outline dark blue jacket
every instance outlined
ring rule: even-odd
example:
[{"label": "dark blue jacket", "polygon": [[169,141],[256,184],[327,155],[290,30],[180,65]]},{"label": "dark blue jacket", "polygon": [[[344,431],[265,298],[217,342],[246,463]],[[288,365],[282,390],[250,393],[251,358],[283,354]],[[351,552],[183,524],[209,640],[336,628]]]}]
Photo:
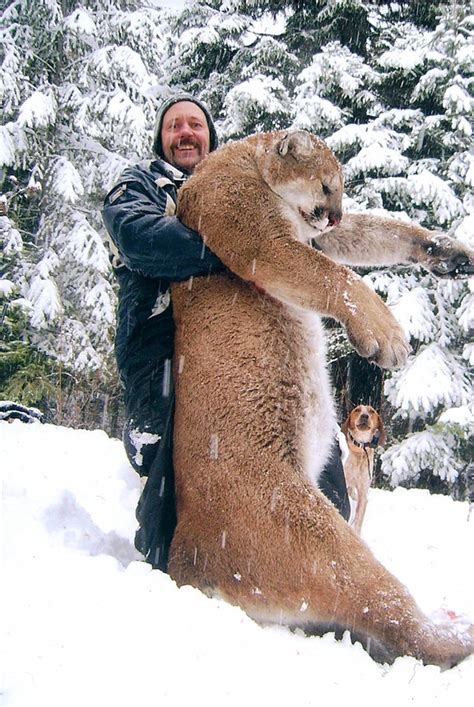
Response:
[{"label": "dark blue jacket", "polygon": [[[131,412],[143,403],[141,396],[153,396],[148,379],[156,361],[170,360],[173,354],[174,340],[174,327],[169,288],[170,283],[223,270],[222,262],[204,245],[199,234],[183,225],[174,214],[178,189],[188,176],[159,158],[127,168],[116,185],[104,199],[103,219],[109,236],[108,243],[112,264],[119,286],[119,298],[115,344],[116,360],[125,391],[127,411]],[[145,404],[157,402],[146,399]]]}]

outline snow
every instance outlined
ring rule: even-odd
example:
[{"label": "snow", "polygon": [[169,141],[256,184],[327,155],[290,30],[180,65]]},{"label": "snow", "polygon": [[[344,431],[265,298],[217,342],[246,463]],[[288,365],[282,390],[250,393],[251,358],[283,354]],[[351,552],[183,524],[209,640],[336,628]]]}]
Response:
[{"label": "snow", "polygon": [[28,292],[28,299],[31,304],[31,321],[33,325],[39,329],[48,326],[48,321],[53,322],[62,312],[61,302],[56,283],[51,279],[45,279],[40,276],[34,276],[31,282]]},{"label": "snow", "polygon": [[295,119],[290,127],[300,129],[314,130],[316,134],[323,131],[325,125],[329,124],[336,126],[340,125],[342,121],[342,111],[338,107],[333,105],[330,101],[318,96],[310,95],[300,97],[298,103],[298,108]]},{"label": "snow", "polygon": [[[127,462],[120,441],[108,438],[105,433],[18,422],[0,422],[0,452],[3,481],[3,607],[4,611],[3,706],[26,707],[35,704],[51,707],[147,706],[187,704],[213,706],[255,704],[310,706],[331,703],[436,707],[468,703],[473,685],[474,657],[446,672],[407,657],[400,658],[391,666],[375,664],[358,644],[352,645],[347,637],[338,643],[330,633],[322,638],[308,637],[281,627],[260,627],[237,609],[188,587],[178,589],[169,577],[143,563],[133,547],[134,511],[139,493],[139,479]],[[432,614],[440,606],[474,618],[474,598],[471,560],[474,524],[468,505],[422,491],[398,489],[394,492],[371,490],[364,535],[378,557],[410,588],[425,611]]]},{"label": "snow", "polygon": [[65,227],[69,229],[67,242],[64,248],[64,253],[70,254],[72,261],[76,260],[86,268],[91,268],[102,274],[107,274],[109,265],[108,252],[100,235],[80,212],[73,212],[71,215],[71,222]]},{"label": "snow", "polygon": [[392,405],[401,414],[417,411],[424,411],[427,416],[440,405],[449,407],[462,405],[466,403],[470,396],[470,389],[461,369],[460,364],[455,355],[447,349],[443,349],[436,341],[424,346],[420,346],[416,356],[410,358],[406,366],[402,369],[393,373],[392,377],[385,381],[384,391]]},{"label": "snow", "polygon": [[162,436],[146,432],[141,432],[137,429],[132,429],[129,433],[129,438],[137,453],[134,456],[134,461],[137,466],[142,466],[143,458],[142,450],[144,446],[154,444],[160,440]]},{"label": "snow", "polygon": [[461,202],[447,183],[439,177],[424,169],[420,173],[409,175],[406,179],[395,177],[384,180],[374,180],[374,187],[408,196],[413,204],[432,208],[434,212],[438,223],[444,224],[462,215],[464,210]]},{"label": "snow", "polygon": [[0,278],[0,298],[4,297],[8,297],[11,295],[15,288],[15,284],[10,280],[2,278]]},{"label": "snow", "polygon": [[228,117],[220,124],[220,131],[222,135],[227,136],[234,134],[245,134],[248,124],[255,112],[270,115],[284,114],[288,108],[288,95],[282,82],[278,79],[270,78],[261,74],[258,74],[234,86],[227,92],[224,103]]},{"label": "snow", "polygon": [[453,454],[453,448],[455,441],[449,432],[445,435],[427,429],[412,434],[400,443],[392,446],[382,455],[382,466],[383,474],[389,478],[392,486],[397,486],[402,482],[416,480],[421,469],[430,469],[431,473],[450,483],[454,483],[460,472],[459,464]]},{"label": "snow", "polygon": [[454,423],[465,426],[472,429],[474,426],[474,408],[472,408],[467,405],[448,409],[441,414],[439,418],[439,422],[444,423]]},{"label": "snow", "polygon": [[407,336],[412,337],[421,342],[428,342],[434,339],[438,330],[439,324],[434,312],[430,304],[430,298],[426,288],[419,286],[404,292],[397,302],[391,305],[392,312]]},{"label": "snow", "polygon": [[112,119],[119,122],[123,122],[133,127],[140,133],[144,132],[146,128],[146,119],[142,109],[134,104],[123,90],[118,90],[110,100],[107,107],[107,113]]},{"label": "snow", "polygon": [[114,295],[111,284],[104,278],[100,278],[98,282],[86,295],[84,299],[85,304],[91,309],[91,318],[94,318],[99,325],[104,326],[115,326],[115,310],[111,305],[114,301]]},{"label": "snow", "polygon": [[412,71],[416,69],[425,59],[424,54],[418,49],[413,50],[396,48],[398,49],[387,51],[380,56],[378,62],[383,67],[389,69],[402,69]]},{"label": "snow", "polygon": [[89,12],[83,8],[79,8],[75,10],[68,16],[64,18],[64,26],[74,33],[82,35],[89,35],[93,36],[97,35],[97,28],[93,18]]},{"label": "snow", "polygon": [[[464,217],[460,224],[456,229],[455,234],[456,239],[460,241],[469,247],[474,248],[474,212]],[[474,167],[473,165],[472,173],[473,183],[474,187]]]},{"label": "snow", "polygon": [[464,113],[467,115],[472,114],[473,104],[474,102],[466,90],[462,86],[452,85],[447,88],[443,97],[443,105],[447,110],[448,112],[459,113]]},{"label": "snow", "polygon": [[56,118],[56,104],[53,96],[51,92],[45,93],[36,89],[22,104],[19,111],[18,124],[22,127],[27,127],[38,128],[47,127],[53,124]]},{"label": "snow", "polygon": [[386,147],[374,143],[361,149],[356,156],[350,159],[345,166],[345,174],[348,179],[353,179],[358,175],[363,174],[369,171],[375,171],[380,174],[393,175],[399,174],[407,169],[410,161],[397,150]]},{"label": "snow", "polygon": [[54,174],[52,188],[67,202],[74,204],[84,195],[84,189],[80,175],[74,165],[66,157],[58,157],[54,166]]},{"label": "snow", "polygon": [[[469,293],[465,298],[459,311],[459,323],[462,328],[468,333],[474,326],[474,293]],[[473,286],[474,288],[474,281]]]},{"label": "snow", "polygon": [[14,164],[16,155],[17,145],[15,144],[14,133],[18,131],[18,127],[11,123],[0,126],[0,156],[1,164],[6,166]]}]

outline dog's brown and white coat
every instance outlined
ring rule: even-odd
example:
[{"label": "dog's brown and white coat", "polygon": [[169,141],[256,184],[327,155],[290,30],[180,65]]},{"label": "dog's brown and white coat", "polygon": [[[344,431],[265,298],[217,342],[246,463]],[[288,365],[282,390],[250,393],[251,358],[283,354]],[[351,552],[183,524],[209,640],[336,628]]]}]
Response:
[{"label": "dog's brown and white coat", "polygon": [[373,476],[375,448],[379,445],[385,445],[386,435],[381,417],[373,407],[368,405],[358,405],[350,413],[341,427],[345,437],[348,452],[344,461],[344,471],[351,508],[350,524],[360,534],[367,506],[369,489],[372,483]]}]

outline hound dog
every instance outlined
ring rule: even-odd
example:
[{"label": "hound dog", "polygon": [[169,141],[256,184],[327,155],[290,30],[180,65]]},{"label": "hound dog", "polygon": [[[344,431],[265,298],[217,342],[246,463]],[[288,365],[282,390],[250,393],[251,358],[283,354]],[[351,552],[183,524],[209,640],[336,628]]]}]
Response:
[{"label": "hound dog", "polygon": [[386,435],[382,419],[375,409],[368,405],[359,405],[351,411],[341,428],[347,442],[348,452],[343,462],[347,488],[351,506],[351,514],[350,523],[360,535],[368,500],[368,491],[372,483],[374,463],[374,450],[379,445],[385,445]]}]

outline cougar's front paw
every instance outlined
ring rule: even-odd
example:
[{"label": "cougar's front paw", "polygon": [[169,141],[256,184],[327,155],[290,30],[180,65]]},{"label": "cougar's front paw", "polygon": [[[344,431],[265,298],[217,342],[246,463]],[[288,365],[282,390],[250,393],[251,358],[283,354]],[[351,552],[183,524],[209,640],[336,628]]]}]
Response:
[{"label": "cougar's front paw", "polygon": [[385,369],[394,369],[404,367],[411,349],[405,334],[392,314],[380,297],[362,283],[359,283],[357,294],[355,298],[360,302],[356,305],[354,301],[348,303],[348,317],[345,323],[349,339],[360,355],[375,363]]},{"label": "cougar's front paw", "polygon": [[393,319],[394,325],[388,328],[382,329],[379,327],[368,325],[362,335],[356,338],[349,332],[349,338],[360,355],[384,369],[396,369],[401,368],[406,364],[411,348],[403,332]]},{"label": "cougar's front paw", "polygon": [[474,274],[474,251],[468,248],[462,244],[443,235],[433,237],[425,249],[426,259],[423,264],[426,269],[438,277],[451,278],[458,278],[467,277]]}]

